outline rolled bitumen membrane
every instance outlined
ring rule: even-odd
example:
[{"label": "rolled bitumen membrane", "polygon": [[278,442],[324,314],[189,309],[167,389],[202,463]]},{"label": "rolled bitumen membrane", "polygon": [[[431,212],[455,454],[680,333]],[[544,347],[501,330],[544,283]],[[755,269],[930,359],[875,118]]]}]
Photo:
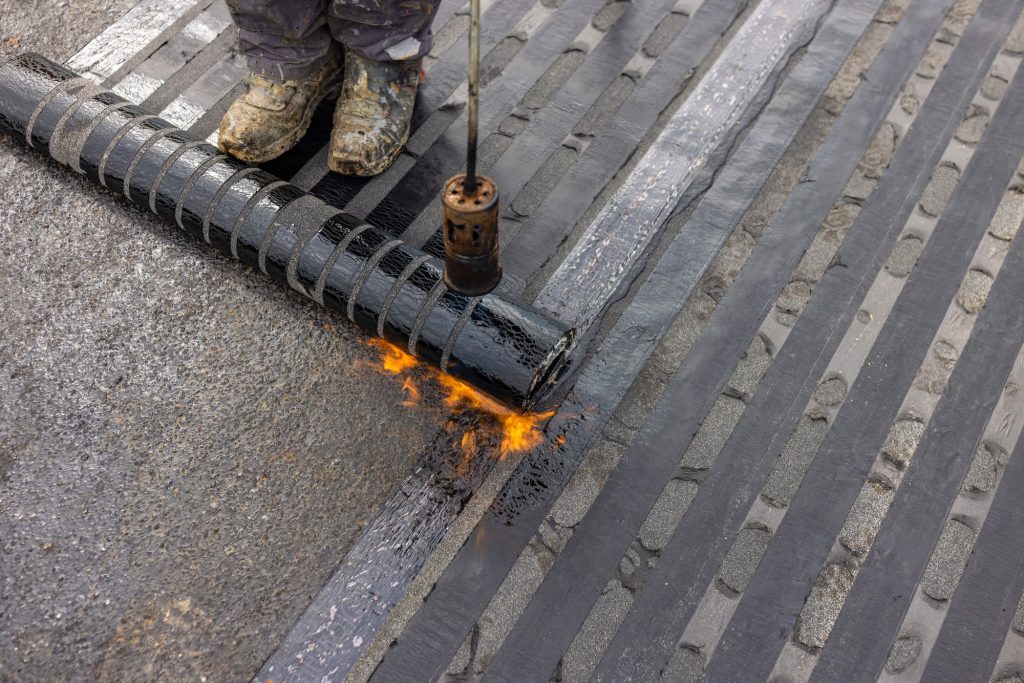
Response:
[{"label": "rolled bitumen membrane", "polygon": [[493,293],[480,297],[467,297],[449,290],[443,283],[443,262],[261,170],[221,154],[218,149],[36,53],[24,53],[0,66],[0,128],[24,137],[29,145],[181,227],[184,231],[346,317],[370,333],[387,339],[420,359],[504,401],[528,407],[543,399],[565,368],[574,333],[568,327],[530,308]]}]

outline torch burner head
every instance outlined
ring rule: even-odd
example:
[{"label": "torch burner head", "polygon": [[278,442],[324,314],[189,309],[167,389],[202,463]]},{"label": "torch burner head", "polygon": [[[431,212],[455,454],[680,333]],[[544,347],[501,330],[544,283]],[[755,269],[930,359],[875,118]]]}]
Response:
[{"label": "torch burner head", "polygon": [[466,174],[459,174],[449,179],[443,191],[442,200],[443,231],[445,247],[445,282],[453,290],[469,296],[479,296],[492,291],[501,280],[502,272],[499,261],[498,218],[499,203],[497,187],[488,177],[475,175],[476,184],[472,191],[466,191]]}]

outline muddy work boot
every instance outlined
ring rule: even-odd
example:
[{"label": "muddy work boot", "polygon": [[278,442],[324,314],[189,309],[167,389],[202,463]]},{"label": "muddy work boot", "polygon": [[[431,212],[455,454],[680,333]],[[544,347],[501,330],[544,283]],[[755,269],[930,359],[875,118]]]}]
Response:
[{"label": "muddy work boot", "polygon": [[306,78],[292,80],[276,80],[253,72],[246,77],[247,91],[232,103],[221,122],[218,143],[222,151],[248,163],[260,163],[276,158],[294,146],[307,131],[316,108],[324,99],[337,93],[340,79],[340,59],[334,59]]},{"label": "muddy work boot", "polygon": [[399,154],[409,137],[410,123],[419,80],[421,60],[393,61],[371,61],[349,50],[345,56],[345,71],[341,95],[335,109],[328,164],[331,170],[347,175],[372,176],[385,171]]}]

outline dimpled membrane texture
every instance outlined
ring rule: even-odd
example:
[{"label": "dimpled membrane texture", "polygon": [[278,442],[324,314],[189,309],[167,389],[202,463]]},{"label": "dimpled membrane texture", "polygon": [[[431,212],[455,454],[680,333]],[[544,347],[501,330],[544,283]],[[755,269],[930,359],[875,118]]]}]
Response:
[{"label": "dimpled membrane texture", "polygon": [[447,290],[442,281],[443,263],[258,168],[253,168],[219,153],[217,149],[115,95],[99,89],[70,70],[39,55],[26,52],[0,66],[0,127],[24,138],[29,145],[181,227],[188,235],[206,242],[345,317],[372,334],[378,334],[429,363],[504,401],[527,407],[544,400],[567,365],[574,331],[537,311],[495,294],[472,298]]}]

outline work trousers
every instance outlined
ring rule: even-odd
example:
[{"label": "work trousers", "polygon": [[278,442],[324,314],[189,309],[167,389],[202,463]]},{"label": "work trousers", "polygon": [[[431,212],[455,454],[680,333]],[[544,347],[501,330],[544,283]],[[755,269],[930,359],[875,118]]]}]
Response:
[{"label": "work trousers", "polygon": [[285,80],[302,78],[315,71],[343,46],[373,61],[397,61],[420,58],[429,52],[432,39],[431,26],[439,0],[226,0],[239,30],[239,47],[246,56],[251,70],[269,77]]}]

